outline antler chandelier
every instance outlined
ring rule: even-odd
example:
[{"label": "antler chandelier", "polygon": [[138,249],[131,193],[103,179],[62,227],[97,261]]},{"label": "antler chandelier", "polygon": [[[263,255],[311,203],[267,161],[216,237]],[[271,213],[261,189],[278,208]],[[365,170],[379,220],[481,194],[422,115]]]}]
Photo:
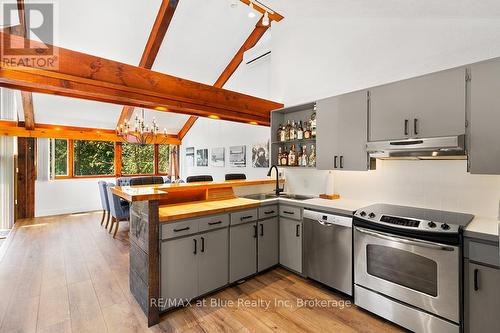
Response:
[{"label": "antler chandelier", "polygon": [[163,133],[159,133],[159,128],[154,117],[150,126],[145,123],[145,113],[144,109],[142,109],[140,118],[137,114],[135,118],[135,123],[132,130],[130,122],[125,119],[123,123],[117,126],[116,132],[119,137],[123,138],[125,142],[137,143],[141,145],[152,144],[166,144],[168,139],[167,134],[166,128],[164,128]]}]

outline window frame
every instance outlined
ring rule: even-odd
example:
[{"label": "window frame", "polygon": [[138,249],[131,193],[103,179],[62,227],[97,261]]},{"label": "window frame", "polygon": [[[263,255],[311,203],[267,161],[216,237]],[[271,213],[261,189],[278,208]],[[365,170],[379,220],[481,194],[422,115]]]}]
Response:
[{"label": "window frame", "polygon": [[[52,178],[55,180],[80,179],[105,178],[130,177],[143,176],[171,176],[170,170],[173,168],[168,167],[167,173],[159,172],[159,144],[154,144],[154,172],[147,174],[126,174],[122,173],[122,142],[114,142],[114,174],[106,175],[89,175],[85,176],[75,175],[74,170],[74,148],[75,140],[71,139],[66,139],[68,144],[67,147],[67,175],[55,176]],[[99,141],[97,140],[79,140],[82,141]],[[172,147],[177,145],[169,145]],[[172,162],[169,156],[170,163]]]}]

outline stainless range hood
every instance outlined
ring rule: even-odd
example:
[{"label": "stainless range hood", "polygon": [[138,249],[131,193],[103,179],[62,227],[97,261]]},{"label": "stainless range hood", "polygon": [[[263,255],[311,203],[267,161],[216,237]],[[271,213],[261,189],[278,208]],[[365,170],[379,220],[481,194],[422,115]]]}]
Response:
[{"label": "stainless range hood", "polygon": [[371,158],[386,159],[467,159],[465,147],[465,134],[456,136],[429,138],[408,139],[400,140],[387,141],[367,142],[367,150]]}]

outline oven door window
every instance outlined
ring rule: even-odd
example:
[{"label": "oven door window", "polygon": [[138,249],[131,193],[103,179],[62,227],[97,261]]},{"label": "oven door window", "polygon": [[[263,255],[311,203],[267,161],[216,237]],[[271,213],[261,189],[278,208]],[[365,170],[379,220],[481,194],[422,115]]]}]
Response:
[{"label": "oven door window", "polygon": [[379,245],[369,244],[367,247],[367,272],[371,275],[396,284],[436,297],[437,295],[438,276],[437,269],[437,263],[430,259],[411,252],[391,247]]}]

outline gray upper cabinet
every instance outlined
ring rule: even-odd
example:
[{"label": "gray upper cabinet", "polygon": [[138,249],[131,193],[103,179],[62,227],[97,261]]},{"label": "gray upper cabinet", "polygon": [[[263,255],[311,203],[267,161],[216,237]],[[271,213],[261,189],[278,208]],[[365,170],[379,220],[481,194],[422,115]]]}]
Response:
[{"label": "gray upper cabinet", "polygon": [[468,263],[468,276],[465,278],[468,283],[466,288],[468,291],[466,296],[468,299],[468,306],[466,322],[466,332],[474,333],[477,332],[500,332],[500,317],[498,314],[500,307],[500,270],[490,267],[472,263]]},{"label": "gray upper cabinet", "polygon": [[326,170],[336,169],[341,170],[362,171],[368,169],[368,156],[366,152],[366,146],[368,131],[368,104],[367,91],[356,92],[333,97],[321,100],[317,102],[317,144],[318,148],[317,165],[317,169]]},{"label": "gray upper cabinet", "polygon": [[471,69],[470,110],[469,141],[469,171],[474,174],[500,174],[500,100],[498,96],[500,89],[500,59],[492,60],[472,65]]},{"label": "gray upper cabinet", "polygon": [[301,221],[280,217],[279,222],[279,260],[281,265],[297,272],[302,273],[302,221]]},{"label": "gray upper cabinet", "polygon": [[258,270],[259,272],[278,264],[279,260],[279,230],[278,217],[262,220],[258,222],[258,245],[257,249],[258,257],[257,261],[258,265]]},{"label": "gray upper cabinet", "polygon": [[199,264],[198,268],[199,272],[198,287],[198,293],[202,295],[226,285],[228,281],[229,262],[228,255],[228,228],[225,228],[209,232],[199,235]]},{"label": "gray upper cabinet", "polygon": [[245,224],[232,225],[230,228],[230,274],[229,278],[230,282],[234,282],[256,273],[257,267],[257,244],[256,240],[257,234],[257,225],[255,222],[243,223]]},{"label": "gray upper cabinet", "polygon": [[465,68],[457,68],[426,75],[381,86],[370,89],[369,117],[370,121],[369,140],[373,141],[394,140],[410,138],[433,137],[439,137],[465,134],[466,78]]},{"label": "gray upper cabinet", "polygon": [[162,298],[171,302],[166,305],[166,309],[181,304],[175,303],[198,296],[198,271],[197,242],[197,236],[192,237],[185,237],[162,242],[161,247],[161,275],[160,294]]}]

